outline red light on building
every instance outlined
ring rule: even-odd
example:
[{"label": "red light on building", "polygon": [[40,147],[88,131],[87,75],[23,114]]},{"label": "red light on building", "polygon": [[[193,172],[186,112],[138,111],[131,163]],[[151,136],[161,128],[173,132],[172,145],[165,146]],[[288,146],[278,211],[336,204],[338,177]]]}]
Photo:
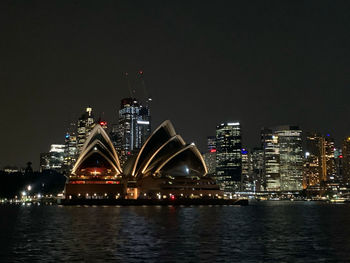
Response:
[{"label": "red light on building", "polygon": [[175,200],[175,196],[173,195],[171,195],[170,198],[171,200]]},{"label": "red light on building", "polygon": [[107,124],[107,122],[105,121],[101,121],[99,124],[102,126],[106,126]]},{"label": "red light on building", "polygon": [[343,155],[339,155],[339,158],[342,159],[343,157]]},{"label": "red light on building", "polygon": [[210,153],[215,153],[216,151],[216,149],[212,149],[211,148]]}]

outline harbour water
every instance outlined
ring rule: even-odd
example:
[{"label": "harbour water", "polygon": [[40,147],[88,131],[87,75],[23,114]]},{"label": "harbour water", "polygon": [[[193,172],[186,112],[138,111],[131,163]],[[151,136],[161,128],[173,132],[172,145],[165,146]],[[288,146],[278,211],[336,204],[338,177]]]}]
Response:
[{"label": "harbour water", "polygon": [[0,262],[133,262],[350,262],[350,204],[332,204],[311,202],[263,201],[246,206],[195,206],[189,207],[155,206],[127,207],[105,206],[36,206],[4,205],[0,206]]}]

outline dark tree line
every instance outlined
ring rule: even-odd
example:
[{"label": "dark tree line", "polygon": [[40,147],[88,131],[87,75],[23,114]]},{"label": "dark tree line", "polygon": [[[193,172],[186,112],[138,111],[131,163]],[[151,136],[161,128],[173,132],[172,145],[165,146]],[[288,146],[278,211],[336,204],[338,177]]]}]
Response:
[{"label": "dark tree line", "polygon": [[[66,177],[61,173],[51,170],[47,170],[42,172],[27,172],[23,173],[19,172],[15,173],[8,173],[0,170],[0,198],[13,198],[16,196],[21,197],[21,192],[26,191],[29,195],[40,194],[44,195],[51,194],[56,195],[63,191],[66,180]],[[26,186],[31,185],[31,189],[29,192]]]}]

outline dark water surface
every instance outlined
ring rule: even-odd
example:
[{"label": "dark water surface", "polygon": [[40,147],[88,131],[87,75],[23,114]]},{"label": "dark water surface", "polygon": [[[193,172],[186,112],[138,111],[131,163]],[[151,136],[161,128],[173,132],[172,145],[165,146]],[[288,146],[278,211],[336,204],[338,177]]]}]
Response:
[{"label": "dark water surface", "polygon": [[160,207],[87,207],[38,206],[0,206],[0,262],[36,262],[40,261],[59,262],[170,262],[350,262],[350,204],[340,205],[306,202],[279,202],[273,201],[259,203],[245,207],[236,206]]}]

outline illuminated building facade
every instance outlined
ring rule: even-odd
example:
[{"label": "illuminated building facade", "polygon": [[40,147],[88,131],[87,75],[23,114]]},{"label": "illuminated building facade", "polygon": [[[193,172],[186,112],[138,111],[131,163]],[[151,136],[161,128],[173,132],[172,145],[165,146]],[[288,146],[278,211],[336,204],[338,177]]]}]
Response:
[{"label": "illuminated building facade", "polygon": [[149,107],[144,107],[134,98],[126,98],[121,100],[121,106],[119,111],[119,115],[118,126],[114,128],[112,132],[115,134],[116,145],[122,164],[124,164],[129,155],[133,154],[138,151],[149,136],[151,131],[151,120]]},{"label": "illuminated building facade", "polygon": [[233,122],[229,123],[222,123],[216,127],[216,178],[221,188],[225,192],[230,193],[235,192],[240,190],[241,184],[242,162],[241,150],[242,146],[241,139],[241,128],[239,122]]},{"label": "illuminated building facade", "polygon": [[326,182],[331,183],[340,182],[341,180],[340,176],[342,172],[337,169],[337,163],[341,166],[341,161],[337,160],[342,158],[342,155],[339,159],[340,154],[336,155],[334,145],[334,141],[329,134],[325,136],[315,133],[309,133],[306,138],[306,149],[304,162],[303,175],[303,187],[307,188],[322,184]]},{"label": "illuminated building facade", "polygon": [[346,183],[350,183],[350,137],[348,137],[343,141],[342,148],[342,172],[343,182]]},{"label": "illuminated building facade", "polygon": [[279,152],[279,148],[278,137],[274,133],[272,129],[266,128],[261,129],[261,138],[263,154],[263,181],[262,185],[265,185],[265,190],[270,191],[280,191],[281,189],[280,173],[279,168],[280,157]]},{"label": "illuminated building facade", "polygon": [[209,136],[208,138],[207,136],[207,141],[208,151],[203,154],[203,157],[208,169],[208,175],[213,177],[216,173],[216,137],[214,136]]},{"label": "illuminated building facade", "polygon": [[335,154],[335,150],[334,139],[329,136],[331,135],[327,134],[324,138],[324,143],[323,147],[324,147],[323,151],[323,156],[324,160],[323,163],[325,163],[325,169],[324,176],[323,180],[329,182],[335,182],[337,177],[336,171]]},{"label": "illuminated building facade", "polygon": [[276,128],[275,134],[278,138],[279,150],[279,167],[281,186],[281,191],[291,191],[302,190],[302,185],[303,177],[302,173],[303,161],[302,140],[301,135],[302,131],[296,126],[281,126]]},{"label": "illuminated building facade", "polygon": [[261,135],[263,154],[263,175],[266,185],[265,190],[270,191],[296,191],[302,189],[303,179],[303,166],[302,145],[301,130],[296,126],[279,126],[271,129],[269,128],[262,128]]},{"label": "illuminated building facade", "polygon": [[71,199],[83,198],[86,199],[103,199],[120,198],[125,195],[125,188],[122,179],[122,172],[117,154],[105,130],[98,124],[96,124],[82,147],[81,152],[73,168],[67,184],[66,183],[65,192],[66,198]]},{"label": "illuminated building facade", "polygon": [[52,170],[61,171],[64,163],[64,155],[65,145],[57,144],[52,144],[48,153],[41,153],[40,156],[40,169],[41,171],[46,170]]},{"label": "illuminated building facade", "polygon": [[306,139],[305,157],[303,167],[303,188],[307,188],[313,186],[319,185],[322,179],[322,150],[324,142],[324,138],[320,135],[315,133],[310,133],[312,134],[307,134]]},{"label": "illuminated building facade", "polygon": [[77,143],[78,153],[80,153],[83,146],[86,140],[86,139],[90,134],[90,133],[94,126],[94,120],[91,107],[87,107],[85,111],[79,119],[77,125]]},{"label": "illuminated building facade", "polygon": [[152,134],[146,141],[138,153],[128,159],[122,171],[118,156],[109,137],[101,126],[97,123],[84,145],[67,184],[65,190],[66,199],[112,199],[119,198],[132,199],[145,198],[149,199],[180,198],[222,198],[223,194],[214,180],[206,176],[207,168],[200,153],[194,144],[186,144],[180,136],[176,134],[174,129],[169,121],[164,121]]},{"label": "illuminated building facade", "polygon": [[222,197],[222,193],[218,186],[212,178],[206,176],[208,171],[202,156],[197,148],[193,143],[187,145],[179,135],[177,135],[170,121],[165,121],[157,128],[147,140],[137,155],[136,160],[132,162],[131,171],[125,170],[125,174],[131,174],[137,182],[138,190],[141,196],[147,196],[150,198],[157,198],[171,195],[177,198],[197,198],[204,197],[209,198]]},{"label": "illuminated building facade", "polygon": [[208,170],[208,175],[211,176],[215,176],[216,172],[216,152],[208,152],[203,154],[203,158],[207,166]]},{"label": "illuminated building facade", "polygon": [[209,136],[207,137],[207,141],[208,151],[210,152],[214,152],[214,149],[216,152],[216,136]]},{"label": "illuminated building facade", "polygon": [[76,128],[76,124],[72,123],[70,128],[67,132],[65,136],[65,140],[64,159],[64,170],[69,173],[73,167],[76,161],[78,153],[77,143]]},{"label": "illuminated building facade", "polygon": [[251,152],[247,149],[242,148],[244,149],[241,150],[242,162],[242,177],[241,175],[242,184],[241,191],[249,192],[253,192],[255,188],[255,184],[254,179],[252,165],[252,156]]},{"label": "illuminated building facade", "polygon": [[342,167],[343,161],[342,148],[334,148],[334,160],[336,173],[335,182],[339,182],[340,184],[344,183],[343,173],[343,169]]},{"label": "illuminated building facade", "polygon": [[253,148],[251,155],[253,180],[254,180],[254,192],[263,190],[266,188],[266,184],[265,180],[263,176],[264,162],[264,151],[260,148],[255,147],[257,148]]}]

